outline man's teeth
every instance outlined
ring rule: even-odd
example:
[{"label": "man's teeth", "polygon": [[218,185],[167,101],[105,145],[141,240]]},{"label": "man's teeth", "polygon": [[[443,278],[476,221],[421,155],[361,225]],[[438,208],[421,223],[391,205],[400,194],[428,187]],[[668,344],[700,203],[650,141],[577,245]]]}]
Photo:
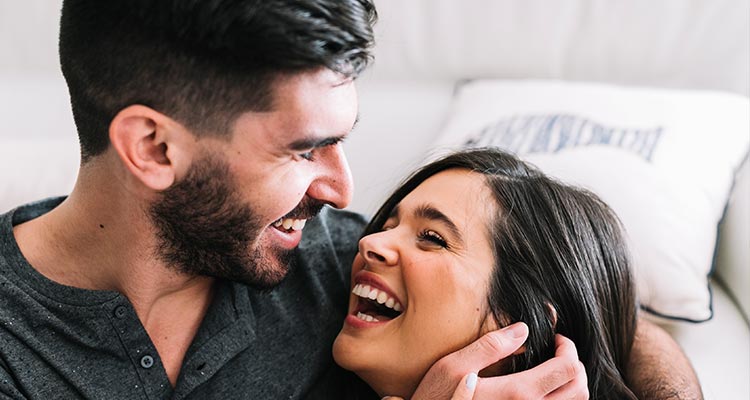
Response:
[{"label": "man's teeth", "polygon": [[368,285],[356,284],[352,290],[352,293],[360,297],[376,301],[381,304],[398,312],[401,312],[403,308],[401,304],[394,298],[388,295],[387,293],[376,288],[373,288]]},{"label": "man's teeth", "polygon": [[303,229],[306,223],[306,219],[301,219],[281,218],[272,225],[277,228],[282,227],[286,230],[293,230],[298,231]]},{"label": "man's teeth", "polygon": [[368,315],[361,312],[356,313],[356,317],[367,322],[379,322],[379,320],[378,319],[373,317],[373,316]]}]

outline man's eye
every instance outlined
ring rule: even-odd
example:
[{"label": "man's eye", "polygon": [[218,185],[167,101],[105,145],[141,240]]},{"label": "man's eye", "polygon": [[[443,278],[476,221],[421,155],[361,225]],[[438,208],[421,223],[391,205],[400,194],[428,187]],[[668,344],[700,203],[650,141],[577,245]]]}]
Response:
[{"label": "man's eye", "polygon": [[304,159],[310,161],[312,161],[314,158],[313,150],[310,151],[302,153],[300,153],[299,156]]},{"label": "man's eye", "polygon": [[443,238],[443,237],[436,232],[431,230],[425,230],[420,232],[418,236],[419,240],[426,241],[444,248],[447,248],[448,246],[447,242]]}]

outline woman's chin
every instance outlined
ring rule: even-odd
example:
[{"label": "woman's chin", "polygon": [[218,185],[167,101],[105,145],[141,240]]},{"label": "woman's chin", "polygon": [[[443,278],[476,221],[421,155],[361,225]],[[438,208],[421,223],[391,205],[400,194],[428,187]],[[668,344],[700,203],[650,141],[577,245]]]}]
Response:
[{"label": "woman's chin", "polygon": [[364,381],[380,396],[398,396],[402,398],[410,398],[419,382],[419,378],[410,377],[403,373],[396,371],[394,367],[386,362],[382,358],[383,352],[373,348],[374,353],[369,351],[366,341],[352,337],[342,330],[335,340],[332,349],[333,358],[339,366],[356,374]]},{"label": "woman's chin", "polygon": [[332,353],[334,360],[339,366],[360,376],[360,372],[373,367],[377,362],[368,351],[366,342],[359,338],[353,337],[342,330],[336,338],[333,344]]},{"label": "woman's chin", "polygon": [[332,354],[335,362],[341,367],[350,371],[353,371],[351,363],[352,353],[348,347],[346,342],[351,338],[342,337],[345,335],[341,332],[336,338],[333,345],[332,350]]}]

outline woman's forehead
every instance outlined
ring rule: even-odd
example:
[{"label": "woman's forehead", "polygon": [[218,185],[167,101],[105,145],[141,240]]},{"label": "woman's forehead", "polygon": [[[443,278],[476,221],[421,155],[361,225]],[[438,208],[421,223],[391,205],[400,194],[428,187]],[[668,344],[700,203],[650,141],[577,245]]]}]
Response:
[{"label": "woman's forehead", "polygon": [[484,175],[464,169],[450,169],[438,173],[425,180],[410,193],[399,203],[397,213],[402,214],[406,213],[412,214],[426,207],[432,208],[444,214],[460,227],[464,225],[479,222],[483,222],[482,226],[486,226],[488,221],[493,215],[497,208],[496,203],[492,196],[492,192],[487,185]]}]

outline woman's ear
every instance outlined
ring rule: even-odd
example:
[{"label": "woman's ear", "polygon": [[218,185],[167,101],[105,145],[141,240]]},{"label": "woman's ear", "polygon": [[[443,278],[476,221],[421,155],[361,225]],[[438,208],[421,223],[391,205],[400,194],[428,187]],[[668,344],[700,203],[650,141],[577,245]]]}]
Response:
[{"label": "woman's ear", "polygon": [[190,159],[190,151],[186,145],[185,135],[193,135],[180,124],[163,114],[143,105],[131,105],[121,110],[111,122],[109,130],[109,138],[114,149],[127,170],[144,185],[152,190],[159,191],[165,190],[173,184],[180,171],[185,168],[185,162]]},{"label": "woman's ear", "polygon": [[548,317],[551,323],[553,331],[556,331],[557,315],[556,309],[555,308],[551,303],[547,302],[546,304]]}]

